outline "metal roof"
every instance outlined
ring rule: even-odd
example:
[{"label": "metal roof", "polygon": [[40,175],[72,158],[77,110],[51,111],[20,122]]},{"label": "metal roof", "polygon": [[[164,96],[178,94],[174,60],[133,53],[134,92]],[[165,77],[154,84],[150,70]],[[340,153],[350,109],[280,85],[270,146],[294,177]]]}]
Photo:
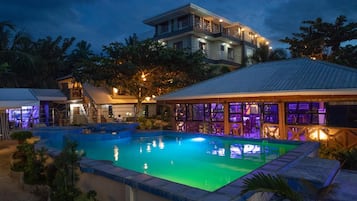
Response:
[{"label": "metal roof", "polygon": [[58,89],[31,89],[31,90],[35,96],[36,96],[38,100],[43,101],[66,101],[67,99],[67,97]]},{"label": "metal roof", "polygon": [[24,106],[30,106],[39,105],[41,100],[42,101],[63,101],[67,100],[66,96],[59,90],[57,89],[42,89],[20,88],[0,88],[0,108],[12,108]]},{"label": "metal roof", "polygon": [[88,83],[84,83],[83,86],[84,93],[91,99],[95,102],[95,104],[101,105],[110,104],[132,104],[137,103],[137,101],[135,97],[127,96],[124,98],[116,99],[118,98],[113,98],[105,87],[96,87]]},{"label": "metal roof", "polygon": [[24,100],[33,101],[37,101],[37,99],[31,91],[27,88],[0,88],[0,101],[11,101]]},{"label": "metal roof", "polygon": [[160,101],[167,100],[201,99],[210,98],[243,97],[254,97],[258,95],[263,96],[276,96],[303,95],[311,94],[318,95],[357,95],[357,69],[321,61],[318,61],[305,58],[299,58],[272,62],[260,63],[231,72],[196,84],[168,94],[156,98]]}]

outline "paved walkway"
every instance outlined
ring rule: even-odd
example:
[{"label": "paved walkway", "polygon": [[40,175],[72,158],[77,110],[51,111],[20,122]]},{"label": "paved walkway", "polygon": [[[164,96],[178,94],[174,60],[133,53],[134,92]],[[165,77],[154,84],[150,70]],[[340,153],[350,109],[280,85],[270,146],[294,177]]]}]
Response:
[{"label": "paved walkway", "polygon": [[7,141],[0,141],[0,200],[3,201],[40,201],[40,199],[36,196],[30,192],[26,192],[21,186],[19,182],[13,178],[10,177],[10,157],[12,153],[16,150],[17,142],[15,141],[9,140],[5,140]]}]

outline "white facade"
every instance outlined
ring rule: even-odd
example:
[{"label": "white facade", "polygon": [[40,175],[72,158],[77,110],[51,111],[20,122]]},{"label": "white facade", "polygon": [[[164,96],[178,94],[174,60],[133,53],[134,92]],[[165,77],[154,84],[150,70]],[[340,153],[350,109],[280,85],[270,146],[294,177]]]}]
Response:
[{"label": "white facade", "polygon": [[200,49],[206,55],[207,63],[212,64],[223,65],[236,68],[249,63],[245,63],[252,54],[255,49],[263,44],[265,45],[270,43],[266,39],[250,28],[237,22],[232,22],[211,12],[192,4],[187,5],[155,16],[144,21],[144,23],[155,27],[155,33],[154,38],[162,42],[169,47],[181,49],[188,49],[194,52]]}]

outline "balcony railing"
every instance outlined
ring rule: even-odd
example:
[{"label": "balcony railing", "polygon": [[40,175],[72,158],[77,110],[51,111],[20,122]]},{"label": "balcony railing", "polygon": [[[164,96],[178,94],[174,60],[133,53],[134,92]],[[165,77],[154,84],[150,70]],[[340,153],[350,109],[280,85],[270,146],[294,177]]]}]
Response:
[{"label": "balcony railing", "polygon": [[160,33],[156,34],[154,38],[158,40],[158,39],[165,38],[184,33],[193,31],[202,33],[208,36],[210,36],[216,38],[221,37],[226,38],[232,41],[239,42],[243,41],[243,36],[236,31],[235,32],[231,31],[230,32],[226,31],[221,32],[220,30],[211,30],[206,28],[202,28],[202,27],[195,25],[197,26],[190,26],[172,31],[170,32]]},{"label": "balcony railing", "polygon": [[70,89],[70,95],[69,99],[81,99],[83,97],[82,90],[81,88],[74,88]]}]

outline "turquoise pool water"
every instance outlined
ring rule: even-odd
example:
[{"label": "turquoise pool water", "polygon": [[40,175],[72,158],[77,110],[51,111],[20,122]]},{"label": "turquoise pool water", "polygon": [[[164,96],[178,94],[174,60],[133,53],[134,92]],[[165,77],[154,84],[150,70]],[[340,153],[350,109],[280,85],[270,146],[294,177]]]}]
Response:
[{"label": "turquoise pool water", "polygon": [[[118,139],[94,140],[85,140],[85,137],[81,137],[77,142],[79,151],[85,152],[85,156],[92,159],[101,160],[108,160],[112,161],[114,165],[150,175],[159,178],[182,184],[212,192],[258,168],[268,162],[284,154],[298,145],[291,144],[284,144],[265,141],[250,140],[202,135],[196,135],[168,132],[169,133],[148,134],[134,134],[135,137]],[[48,146],[59,148],[60,144],[59,140],[49,141]]]}]

